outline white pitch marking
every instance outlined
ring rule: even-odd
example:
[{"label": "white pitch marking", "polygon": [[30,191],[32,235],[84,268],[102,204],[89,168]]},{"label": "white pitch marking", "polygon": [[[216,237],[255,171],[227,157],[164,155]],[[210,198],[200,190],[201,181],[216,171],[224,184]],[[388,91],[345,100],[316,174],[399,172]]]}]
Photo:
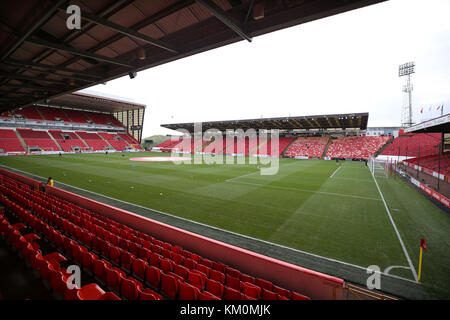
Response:
[{"label": "white pitch marking", "polygon": [[407,269],[411,269],[410,267],[406,266],[400,266],[392,265],[394,266],[390,266],[385,269],[383,273],[385,274],[389,274],[389,272],[393,269],[398,268]]},{"label": "white pitch marking", "polygon": [[330,177],[331,178],[335,177],[334,176],[337,172],[342,166],[341,164],[333,173]]},{"label": "white pitch marking", "polygon": [[393,226],[402,248],[411,270],[416,281],[416,283],[418,279],[416,271],[413,265],[409,255],[404,244],[400,234],[398,230],[392,217],[388,207],[382,193],[376,180],[372,172],[371,173],[379,193],[381,197],[385,207],[386,211]]}]

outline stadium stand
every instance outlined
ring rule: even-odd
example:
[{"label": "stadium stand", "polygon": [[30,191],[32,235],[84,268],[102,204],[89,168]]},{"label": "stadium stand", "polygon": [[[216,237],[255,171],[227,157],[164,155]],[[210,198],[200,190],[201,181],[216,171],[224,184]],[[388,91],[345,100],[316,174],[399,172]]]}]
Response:
[{"label": "stadium stand", "polygon": [[[126,226],[98,213],[83,208],[63,199],[35,189],[12,178],[0,173],[0,203],[6,208],[0,216],[0,230],[2,238],[7,240],[20,252],[22,256],[49,286],[54,293],[68,300],[126,299],[130,300],[145,299],[155,300],[166,299],[195,300],[199,299],[252,300],[259,299],[280,300],[309,298],[296,292],[281,288],[269,281],[248,275],[224,264],[204,258],[179,246],[173,245]],[[93,282],[79,288],[69,289],[66,285],[69,274],[64,266],[74,263],[80,265],[86,273],[92,275]],[[38,240],[45,240],[53,248],[55,252],[43,252]]]},{"label": "stadium stand", "polygon": [[15,152],[25,152],[25,150],[17,136],[14,130],[6,129],[0,129],[0,153]]},{"label": "stadium stand", "polygon": [[106,150],[112,147],[104,140],[96,133],[94,132],[88,132],[76,131],[76,134],[90,147],[91,147],[93,151],[97,151]]},{"label": "stadium stand", "polygon": [[326,156],[333,158],[344,158],[363,159],[367,159],[375,154],[390,138],[386,136],[362,136],[360,137],[342,137],[335,139],[329,147],[327,151]]},{"label": "stadium stand", "polygon": [[285,152],[285,156],[292,157],[321,157],[327,144],[329,138],[319,137],[309,137],[305,138],[303,137],[299,137],[290,145],[289,149]]},{"label": "stadium stand", "polygon": [[118,151],[122,151],[127,149],[131,147],[130,146],[127,141],[125,141],[120,135],[102,132],[97,133],[110,144],[114,149]]},{"label": "stadium stand", "polygon": [[419,157],[419,145],[420,147],[420,157],[431,155],[435,155],[439,153],[438,145],[439,145],[441,141],[440,139],[441,135],[438,133],[418,133],[412,134],[400,135],[394,139],[392,143],[385,148],[381,153],[381,155],[385,155],[415,157]]},{"label": "stadium stand", "polygon": [[21,137],[25,143],[27,147],[32,148],[39,148],[45,151],[58,151],[60,150],[59,146],[55,143],[49,135],[47,131],[38,131],[30,129],[17,129],[16,131]]},{"label": "stadium stand", "polygon": [[71,122],[71,121],[64,111],[63,109],[46,107],[40,107],[39,109],[41,113],[46,120],[54,121],[58,121]]},{"label": "stadium stand", "polygon": [[85,112],[80,111],[76,110],[66,109],[64,111],[70,119],[72,122],[79,123],[87,123],[91,121],[92,121]]},{"label": "stadium stand", "polygon": [[438,155],[432,155],[418,158],[408,159],[408,163],[414,164],[418,164],[422,167],[429,169],[435,172],[449,176],[450,174],[450,153],[447,153],[440,156]]},{"label": "stadium stand", "polygon": [[29,106],[21,109],[16,110],[12,113],[16,116],[15,117],[21,116],[25,119],[30,120],[44,120],[41,115],[39,111],[33,106]]}]

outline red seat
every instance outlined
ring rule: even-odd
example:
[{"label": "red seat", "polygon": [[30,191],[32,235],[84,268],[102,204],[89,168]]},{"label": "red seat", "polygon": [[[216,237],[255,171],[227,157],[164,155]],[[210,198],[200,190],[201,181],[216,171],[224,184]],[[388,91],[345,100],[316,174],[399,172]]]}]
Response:
[{"label": "red seat", "polygon": [[104,283],[108,282],[107,281],[107,271],[108,267],[111,268],[111,264],[107,265],[106,261],[102,260],[96,260],[94,263],[94,274],[98,279]]},{"label": "red seat", "polygon": [[199,289],[187,283],[181,282],[180,282],[179,286],[179,290],[178,299],[181,300],[198,300],[199,290]]},{"label": "red seat", "polygon": [[226,300],[241,300],[242,298],[242,296],[240,292],[239,291],[229,287],[225,287],[224,298]]},{"label": "red seat", "polygon": [[199,300],[219,300],[221,299],[216,296],[206,291],[204,291],[199,293]]},{"label": "red seat", "polygon": [[280,299],[280,295],[274,292],[264,289],[262,289],[262,299],[265,300],[278,300]]},{"label": "red seat", "polygon": [[255,282],[255,278],[251,276],[245,274],[241,274],[241,281],[250,283],[254,284]]},{"label": "red seat", "polygon": [[272,282],[269,281],[264,279],[258,278],[255,279],[255,284],[258,286],[267,290],[272,291],[273,287],[273,286]]},{"label": "red seat", "polygon": [[122,250],[121,253],[121,266],[127,270],[130,271],[132,270],[132,265],[135,259],[135,258],[130,252]]},{"label": "red seat", "polygon": [[113,268],[107,269],[106,280],[107,285],[115,291],[120,293],[120,288],[121,280],[127,276],[119,269],[114,267]]},{"label": "red seat", "polygon": [[210,278],[217,281],[221,283],[224,283],[225,281],[225,276],[222,272],[212,269],[210,272]]},{"label": "red seat", "polygon": [[184,263],[184,257],[182,255],[175,253],[172,256],[172,260],[173,260],[175,264],[183,265]]},{"label": "red seat", "polygon": [[95,283],[91,283],[91,284],[86,285],[79,289],[77,295],[78,299],[81,300],[97,300],[104,295],[105,292],[96,284]]},{"label": "red seat", "polygon": [[212,267],[213,269],[222,273],[225,273],[226,271],[226,265],[222,263],[218,262],[213,262],[213,267]]},{"label": "red seat", "polygon": [[230,267],[227,267],[226,270],[226,274],[235,278],[236,278],[240,279],[240,275],[241,275],[240,271]]},{"label": "red seat", "polygon": [[278,293],[280,295],[285,297],[289,299],[291,298],[291,291],[274,285],[273,288],[273,292]]},{"label": "red seat", "polygon": [[149,249],[142,247],[141,248],[140,246],[139,251],[138,257],[146,261],[148,261],[148,259],[149,259],[151,255],[151,251]]},{"label": "red seat", "polygon": [[148,288],[143,289],[138,287],[139,296],[139,300],[163,300],[163,297],[158,293]]},{"label": "red seat", "polygon": [[304,295],[300,294],[296,292],[292,292],[292,295],[291,296],[292,300],[311,300],[310,298]]},{"label": "red seat", "polygon": [[161,272],[159,268],[152,266],[147,265],[146,267],[145,274],[145,279],[147,283],[148,284],[153,287],[159,290],[160,286],[161,276]]},{"label": "red seat", "polygon": [[160,268],[160,260],[164,258],[163,257],[156,253],[152,253],[150,257],[149,262],[152,266],[159,268]]},{"label": "red seat", "polygon": [[241,282],[241,286],[240,290],[246,295],[256,299],[259,299],[261,294],[261,288],[255,285],[249,283],[243,282]]},{"label": "red seat", "polygon": [[160,260],[160,268],[163,272],[168,273],[173,271],[174,266],[172,261],[164,258]]},{"label": "red seat", "polygon": [[111,292],[106,292],[101,296],[96,300],[121,300],[118,296]]},{"label": "red seat", "polygon": [[188,274],[188,282],[192,285],[196,287],[200,290],[203,290],[204,287],[206,282],[206,276],[200,272],[189,271]]},{"label": "red seat", "polygon": [[224,286],[220,283],[214,280],[208,279],[206,281],[206,291],[220,298],[222,298],[224,290]]},{"label": "red seat", "polygon": [[210,260],[206,259],[202,259],[201,261],[201,265],[202,264],[208,267],[209,268],[213,268],[213,262]]},{"label": "red seat", "polygon": [[174,269],[174,273],[178,275],[184,280],[188,279],[187,278],[189,269],[181,265],[175,264]]},{"label": "red seat", "polygon": [[121,249],[117,247],[113,246],[110,248],[109,255],[110,253],[109,257],[111,261],[119,265],[120,265]]},{"label": "red seat", "polygon": [[99,260],[98,259],[98,257],[94,254],[91,252],[87,252],[86,250],[83,255],[82,264],[86,269],[91,271],[92,272],[94,271],[94,267],[95,261]]},{"label": "red seat", "polygon": [[208,277],[209,277],[210,272],[210,268],[207,267],[201,264],[197,264],[197,270],[198,270],[203,273]]},{"label": "red seat", "polygon": [[197,265],[197,264],[198,263],[193,260],[189,258],[185,258],[184,261],[184,266],[188,268],[189,269],[196,269]]},{"label": "red seat", "polygon": [[138,278],[143,281],[145,280],[145,274],[146,266],[148,265],[147,262],[141,259],[135,259],[133,263],[132,268],[133,275],[134,275]]},{"label": "red seat", "polygon": [[142,284],[139,283],[135,280],[130,278],[126,278],[121,280],[121,294],[125,299],[130,300],[136,300],[139,298],[138,287],[138,286],[142,287]]},{"label": "red seat", "polygon": [[177,279],[173,276],[165,274],[166,273],[161,273],[161,291],[162,291],[164,295],[171,299],[175,299],[177,296],[179,288],[179,283]]},{"label": "red seat", "polygon": [[226,284],[227,286],[237,290],[240,291],[241,289],[241,281],[237,278],[233,277],[229,275],[227,275],[226,280]]}]

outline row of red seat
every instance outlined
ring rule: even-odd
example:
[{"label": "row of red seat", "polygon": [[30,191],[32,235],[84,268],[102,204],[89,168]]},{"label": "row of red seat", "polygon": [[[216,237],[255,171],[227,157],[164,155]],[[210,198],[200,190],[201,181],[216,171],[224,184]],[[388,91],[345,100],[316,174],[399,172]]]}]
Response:
[{"label": "row of red seat", "polygon": [[382,147],[387,143],[390,137],[384,136],[360,136],[358,137],[341,137],[337,139],[333,140],[333,142],[329,147],[327,151],[326,156],[332,158],[345,158],[364,159],[368,159],[376,153]]},{"label": "row of red seat", "polygon": [[45,120],[54,121],[58,121],[78,123],[92,123],[104,125],[111,125],[123,127],[123,126],[113,115],[93,112],[88,112],[77,110],[48,107],[40,107],[30,106],[13,111],[12,114],[6,113],[0,114],[0,117],[11,117],[13,113],[15,115],[22,115],[26,120],[34,120],[41,121]]},{"label": "row of red seat", "polygon": [[401,156],[414,157],[421,157],[431,155],[435,155],[439,153],[439,149],[438,146],[441,142],[441,133],[419,133],[415,134],[400,135],[394,139],[392,143],[385,148],[381,153],[383,155]]},{"label": "row of red seat", "polygon": [[[183,249],[158,240],[122,225],[108,218],[78,207],[64,200],[36,191],[28,191],[23,201],[32,201],[41,202],[42,206],[35,207],[33,211],[59,214],[61,219],[65,218],[73,224],[74,230],[70,230],[70,223],[59,223],[59,227],[72,234],[86,246],[125,271],[130,273],[160,293],[169,298],[185,298],[189,294],[192,299],[201,298],[214,298],[235,299],[239,298],[252,299],[272,299],[276,298],[283,299],[291,298],[295,299],[306,298],[300,294],[278,287],[270,282],[243,274],[237,270],[218,262],[213,262]],[[15,190],[19,193],[25,191]],[[75,209],[77,214],[72,214]]]},{"label": "row of red seat", "polygon": [[[5,209],[0,209],[0,238],[10,243],[13,248],[28,262],[32,269],[37,271],[44,282],[50,283],[52,288],[55,292],[66,293],[66,298],[70,298],[80,300],[116,300],[121,299],[111,292],[106,292],[95,283],[88,284],[79,288],[75,286],[70,290],[68,285],[71,274],[64,268],[59,265],[68,259],[58,252],[53,252],[43,255],[37,242],[41,237],[35,233],[30,233],[22,234],[21,231],[25,233],[28,228],[24,223],[17,223],[12,226],[3,214]],[[31,214],[13,202],[8,199],[2,194],[0,201],[10,210],[25,220],[29,221],[34,218]]]},{"label": "row of red seat", "polygon": [[290,145],[289,149],[285,152],[285,156],[292,157],[302,156],[305,157],[321,157],[323,153],[328,142],[329,138],[325,137],[300,137],[295,140],[295,142]]}]

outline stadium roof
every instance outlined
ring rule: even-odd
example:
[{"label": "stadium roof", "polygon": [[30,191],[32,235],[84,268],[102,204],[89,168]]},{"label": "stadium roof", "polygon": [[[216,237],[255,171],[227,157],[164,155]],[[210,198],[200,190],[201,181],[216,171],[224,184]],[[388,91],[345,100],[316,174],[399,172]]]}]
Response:
[{"label": "stadium roof", "polygon": [[404,130],[407,133],[450,133],[450,114],[435,118],[409,127]]},{"label": "stadium roof", "polygon": [[133,102],[122,100],[112,98],[100,95],[95,95],[82,92],[76,92],[67,94],[51,99],[50,105],[53,106],[91,110],[111,113],[124,111],[129,110],[141,109],[145,109],[145,105]]},{"label": "stadium roof", "polygon": [[[35,103],[41,103],[56,97],[127,75],[134,77],[136,72],[188,56],[245,39],[249,41],[255,36],[381,2],[386,0],[299,0],[277,1],[249,0],[101,0],[96,1],[38,0],[17,0],[13,1],[0,1],[0,112],[9,110]],[[71,15],[67,13],[68,5],[78,5],[81,10],[81,29],[69,30],[66,23]]]},{"label": "stadium roof", "polygon": [[[297,130],[304,129],[308,130],[313,129],[343,129],[356,128],[362,130],[366,130],[369,113],[353,113],[351,114],[321,115],[288,117],[235,120],[204,122],[201,123],[203,132],[209,129],[216,129],[223,132],[228,129],[231,130],[241,129],[246,130],[252,128],[256,130],[261,129]],[[174,130],[186,130],[192,134],[194,131],[194,123],[181,123],[177,124],[163,124],[160,126]]]}]

